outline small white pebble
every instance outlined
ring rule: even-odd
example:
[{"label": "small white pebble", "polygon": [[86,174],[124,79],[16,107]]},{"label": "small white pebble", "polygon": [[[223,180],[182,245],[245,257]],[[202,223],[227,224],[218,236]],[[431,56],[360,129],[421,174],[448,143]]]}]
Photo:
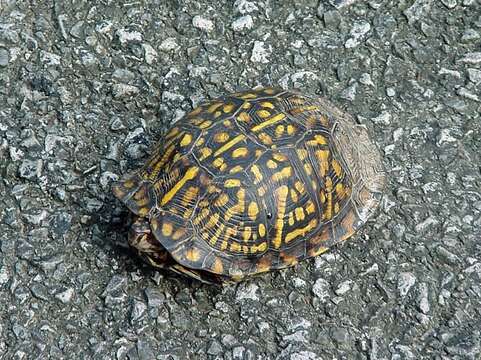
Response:
[{"label": "small white pebble", "polygon": [[203,17],[199,15],[197,15],[193,17],[192,23],[194,27],[204,31],[209,32],[213,30],[214,29],[214,25],[213,21],[210,20]]}]

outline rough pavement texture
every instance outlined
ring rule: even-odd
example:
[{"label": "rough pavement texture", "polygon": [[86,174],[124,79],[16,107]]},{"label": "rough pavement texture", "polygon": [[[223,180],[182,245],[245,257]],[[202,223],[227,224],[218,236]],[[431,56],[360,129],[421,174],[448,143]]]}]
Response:
[{"label": "rough pavement texture", "polygon": [[[223,359],[421,359],[473,359],[481,357],[481,116],[481,3],[476,0],[386,0],[274,1],[135,1],[121,2],[17,1],[0,1],[0,301],[0,358],[29,359],[153,359],[214,358]],[[390,181],[381,210],[356,238],[315,260],[235,286],[215,289],[168,273],[157,273],[140,262],[126,247],[126,210],[111,194],[110,182],[141,163],[167,126],[203,99],[261,84],[273,84],[323,95],[352,113],[369,128],[383,153]]]}]

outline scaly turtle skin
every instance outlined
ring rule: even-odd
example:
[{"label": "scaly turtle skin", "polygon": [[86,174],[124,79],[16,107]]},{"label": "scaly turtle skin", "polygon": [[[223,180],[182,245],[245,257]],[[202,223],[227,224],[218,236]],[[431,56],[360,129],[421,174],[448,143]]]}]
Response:
[{"label": "scaly turtle skin", "polygon": [[143,167],[114,185],[113,192],[136,216],[129,237],[129,243],[151,265],[172,270],[206,282],[238,281],[246,276],[291,266],[302,260],[319,255],[335,244],[351,237],[374,212],[380,201],[385,182],[385,177],[379,153],[363,126],[325,100],[306,96],[296,92],[270,88],[263,88],[229,95],[199,106],[172,126]]}]

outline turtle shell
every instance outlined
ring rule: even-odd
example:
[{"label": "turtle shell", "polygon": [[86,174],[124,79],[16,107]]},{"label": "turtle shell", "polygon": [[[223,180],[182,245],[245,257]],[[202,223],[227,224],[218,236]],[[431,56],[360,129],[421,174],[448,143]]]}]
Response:
[{"label": "turtle shell", "polygon": [[263,88],[229,95],[203,104],[172,125],[143,167],[114,184],[113,193],[152,231],[147,242],[131,240],[131,244],[152,265],[171,269],[204,280],[238,280],[246,276],[291,266],[302,260],[319,255],[333,245],[351,237],[373,213],[380,202],[385,182],[385,176],[379,152],[368,136],[366,128],[324,99],[308,97],[297,92],[271,88]]}]

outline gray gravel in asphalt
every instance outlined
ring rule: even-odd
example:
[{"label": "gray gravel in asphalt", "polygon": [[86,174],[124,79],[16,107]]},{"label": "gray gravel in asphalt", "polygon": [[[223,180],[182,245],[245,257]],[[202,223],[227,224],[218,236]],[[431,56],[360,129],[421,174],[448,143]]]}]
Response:
[{"label": "gray gravel in asphalt", "polygon": [[[123,2],[15,1],[0,1],[0,274],[0,358],[11,359],[265,359],[480,359],[481,353],[481,4],[479,0],[414,0],[247,1],[135,1]],[[142,163],[166,127],[204,99],[258,85],[278,85],[328,97],[367,126],[381,149],[390,181],[380,211],[354,239],[314,260],[234,286],[216,289],[169,273],[157,272],[140,262],[126,246],[127,210],[111,195],[110,182]]]}]

